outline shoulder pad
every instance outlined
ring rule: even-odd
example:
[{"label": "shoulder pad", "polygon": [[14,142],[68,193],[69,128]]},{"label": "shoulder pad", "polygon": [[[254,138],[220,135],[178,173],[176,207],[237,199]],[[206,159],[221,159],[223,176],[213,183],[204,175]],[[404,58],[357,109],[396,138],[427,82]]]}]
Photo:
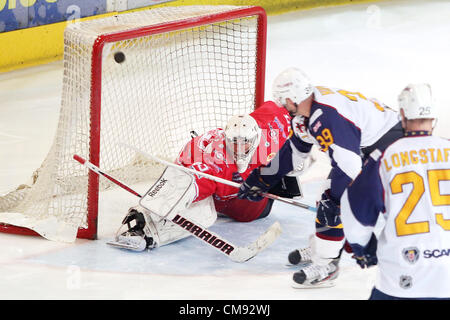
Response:
[{"label": "shoulder pad", "polygon": [[305,117],[301,116],[295,116],[292,120],[292,127],[294,135],[298,138],[305,142],[310,144],[314,144],[315,140],[308,132],[307,126],[305,122]]}]

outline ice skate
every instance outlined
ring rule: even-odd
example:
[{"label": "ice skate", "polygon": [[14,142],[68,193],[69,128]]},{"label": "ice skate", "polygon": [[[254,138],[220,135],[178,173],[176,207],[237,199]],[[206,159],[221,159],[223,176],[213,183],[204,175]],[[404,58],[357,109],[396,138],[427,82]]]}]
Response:
[{"label": "ice skate", "polygon": [[288,256],[288,262],[287,266],[295,266],[301,264],[306,264],[311,263],[311,257],[312,251],[310,247],[309,246],[304,248],[298,249],[296,249],[290,252]]},{"label": "ice skate", "polygon": [[339,259],[333,259],[329,264],[325,265],[320,265],[312,263],[305,267],[301,269],[293,275],[293,288],[316,288],[331,287],[335,285],[334,280],[338,277],[339,269]]},{"label": "ice skate", "polygon": [[[118,233],[114,240],[106,242],[109,245],[118,248],[131,250],[134,251],[142,251],[156,246],[152,237],[143,230],[146,224],[146,221],[143,213],[139,212],[135,209],[131,209],[127,215],[123,220],[122,225],[119,229]],[[127,225],[129,229],[124,232],[120,232],[123,226]],[[131,227],[130,222],[135,222],[135,226]]]}]

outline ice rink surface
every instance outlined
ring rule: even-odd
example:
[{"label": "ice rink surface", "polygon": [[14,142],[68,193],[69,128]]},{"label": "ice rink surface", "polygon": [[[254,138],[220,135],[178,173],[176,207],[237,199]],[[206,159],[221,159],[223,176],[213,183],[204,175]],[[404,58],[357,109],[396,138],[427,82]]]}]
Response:
[{"label": "ice rink surface", "polygon": [[[248,262],[240,264],[231,261],[194,238],[186,239],[148,253],[135,253],[111,248],[105,244],[113,236],[128,208],[136,203],[136,199],[120,189],[103,193],[100,205],[99,241],[78,240],[72,244],[55,243],[41,238],[4,234],[0,234],[0,299],[76,299],[229,300],[338,300],[366,300],[375,281],[376,269],[360,270],[349,255],[344,253],[341,263],[341,272],[334,288],[300,290],[291,288],[292,273],[297,269],[286,267],[287,254],[294,248],[306,246],[308,237],[314,230],[314,213],[276,202],[269,218],[250,223],[236,223],[221,218],[211,229],[239,245],[244,245],[253,240],[275,221],[279,221],[284,229],[281,237],[270,247]],[[332,86],[362,92],[365,96],[374,97],[395,108],[397,95],[409,82],[427,82],[431,84],[437,103],[440,107],[440,117],[435,130],[436,135],[450,137],[448,78],[450,71],[450,1],[394,1],[309,10],[269,17],[266,82],[266,99],[271,99],[271,83],[277,73],[288,66],[298,66],[310,75],[316,85]],[[50,147],[57,124],[62,85],[62,61],[8,73],[0,75],[0,194],[4,194],[28,180],[34,170],[39,167]],[[304,178],[305,203],[313,204],[318,194],[320,180],[329,165],[322,158]],[[148,185],[142,185],[140,191],[145,191]]]}]

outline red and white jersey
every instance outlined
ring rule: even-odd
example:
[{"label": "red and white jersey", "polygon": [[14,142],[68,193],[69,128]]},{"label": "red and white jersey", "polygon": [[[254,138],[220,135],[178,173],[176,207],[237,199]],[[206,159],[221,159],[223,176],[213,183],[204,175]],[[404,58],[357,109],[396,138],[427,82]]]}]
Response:
[{"label": "red and white jersey", "polygon": [[[226,148],[225,131],[220,128],[214,129],[194,138],[186,144],[176,161],[179,164],[189,168],[234,182],[241,183],[246,179],[253,169],[266,164],[274,157],[291,133],[290,116],[286,109],[278,106],[269,100],[250,114],[255,119],[262,131],[260,143],[253,156],[246,171],[240,174],[236,165],[231,157],[227,153]],[[215,201],[224,201],[236,198],[238,189],[197,175],[195,179],[197,190],[197,195],[194,202],[202,200],[210,196],[214,197]]]}]

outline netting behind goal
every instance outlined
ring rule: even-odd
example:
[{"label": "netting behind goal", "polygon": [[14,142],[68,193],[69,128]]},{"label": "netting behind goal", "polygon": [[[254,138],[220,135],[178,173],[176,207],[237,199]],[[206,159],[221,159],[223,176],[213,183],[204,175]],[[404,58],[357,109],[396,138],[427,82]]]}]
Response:
[{"label": "netting behind goal", "polygon": [[264,10],[258,7],[212,6],[185,6],[152,9],[71,24],[65,29],[64,70],[62,100],[59,122],[53,145],[41,167],[34,174],[33,183],[13,191],[0,198],[0,229],[7,232],[26,233],[30,229],[51,240],[72,241],[77,237],[96,239],[97,228],[98,192],[113,186],[106,179],[100,178],[73,160],[73,155],[78,154],[125,183],[131,184],[157,177],[162,169],[157,165],[119,144],[123,143],[173,162],[183,146],[191,138],[190,131],[202,133],[210,129],[224,126],[231,115],[250,112],[263,101],[264,86],[266,20]]}]

